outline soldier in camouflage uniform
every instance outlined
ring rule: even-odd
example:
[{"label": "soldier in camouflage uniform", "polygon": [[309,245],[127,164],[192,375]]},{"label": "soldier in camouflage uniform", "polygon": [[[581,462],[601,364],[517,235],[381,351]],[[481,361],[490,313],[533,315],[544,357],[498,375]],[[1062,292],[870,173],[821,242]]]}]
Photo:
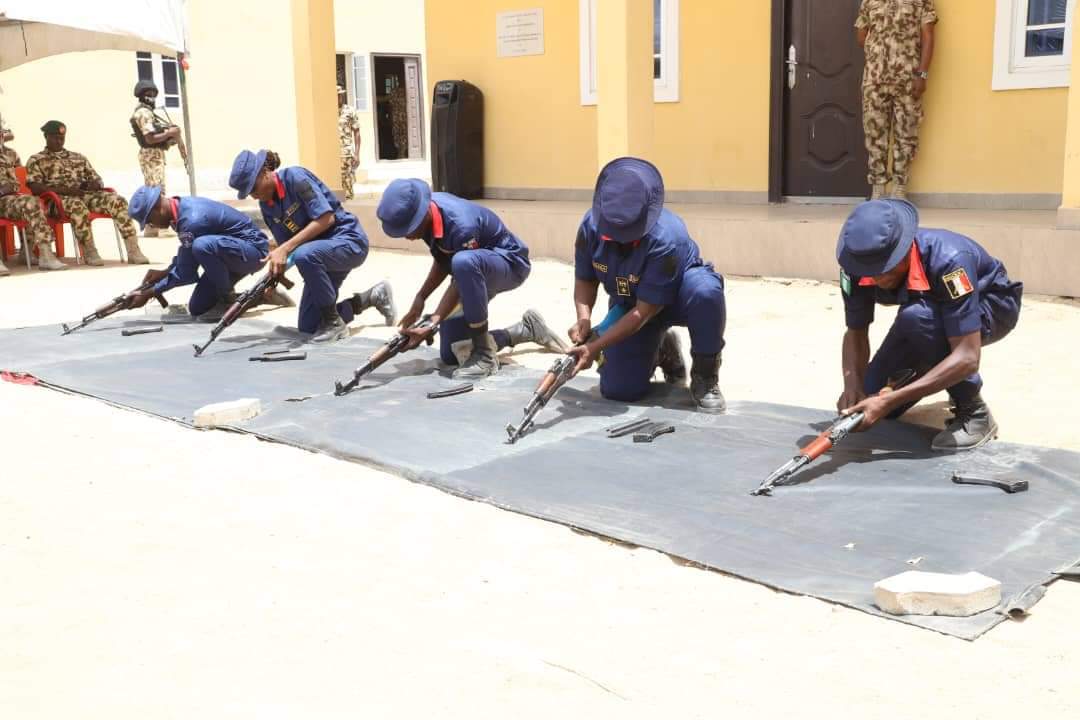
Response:
[{"label": "soldier in camouflage uniform", "polygon": [[884,197],[889,179],[887,166],[890,132],[893,137],[893,196],[902,199],[906,197],[910,165],[917,151],[919,125],[922,118],[922,97],[925,90],[934,46],[934,27],[938,19],[934,0],[862,0],[855,25],[859,42],[865,51],[865,66],[863,78],[863,116],[865,139],[869,157],[868,181],[872,187],[872,200]]},{"label": "soldier in camouflage uniform", "polygon": [[[133,130],[133,134],[140,146],[138,158],[145,185],[161,187],[164,194],[166,182],[166,152],[169,147],[176,146],[182,158],[186,161],[186,148],[183,143],[179,127],[168,123],[155,114],[155,101],[159,91],[152,81],[142,80],[135,85],[134,94],[139,102],[130,120]],[[158,228],[148,227],[145,232],[145,237],[157,237]]]},{"label": "soldier in camouflage uniform", "polygon": [[405,87],[398,86],[391,93],[390,100],[392,127],[393,136],[398,158],[403,159],[408,157],[408,132],[407,99]]},{"label": "soldier in camouflage uniform", "polygon": [[27,164],[27,183],[36,196],[50,191],[60,196],[65,210],[71,219],[73,233],[82,250],[84,260],[88,265],[99,266],[104,264],[94,244],[89,216],[91,212],[106,214],[113,218],[125,242],[129,264],[149,264],[139,248],[135,226],[128,214],[126,200],[118,194],[104,190],[102,179],[83,155],[65,150],[66,126],[58,121],[50,121],[41,127],[46,139],[46,149],[30,157]]},{"label": "soldier in camouflage uniform", "polygon": [[[21,163],[15,150],[9,150],[4,144],[13,140],[14,136],[2,123],[2,117],[0,117],[0,193],[6,189],[2,187],[10,181],[6,179],[14,176],[14,166]],[[10,271],[3,262],[3,248],[0,246],[0,277],[10,275]],[[0,205],[0,217],[4,217],[3,207]],[[6,168],[5,163],[10,166]]]},{"label": "soldier in camouflage uniform", "polygon": [[354,196],[355,172],[358,165],[358,156],[360,141],[359,134],[360,126],[359,117],[356,111],[347,104],[347,94],[345,88],[337,86],[338,95],[339,115],[338,121],[339,137],[341,145],[341,180],[345,198],[351,200]]},{"label": "soldier in camouflage uniform", "polygon": [[[14,169],[21,165],[20,158],[13,148],[2,145],[13,139],[13,135],[5,128],[0,128],[0,217],[27,223],[22,252],[28,252],[29,248],[37,248],[39,255],[37,263],[41,270],[64,270],[67,266],[60,262],[53,253],[51,247],[52,233],[48,225],[39,199],[31,195],[18,195],[19,183]],[[8,269],[0,261],[0,277],[9,274]]]}]

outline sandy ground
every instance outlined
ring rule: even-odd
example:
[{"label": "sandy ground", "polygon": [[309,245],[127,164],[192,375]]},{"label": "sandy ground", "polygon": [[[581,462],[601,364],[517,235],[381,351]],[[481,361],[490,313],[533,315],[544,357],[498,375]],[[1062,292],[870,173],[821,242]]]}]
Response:
[{"label": "sandy ground", "polygon": [[[199,432],[87,399],[0,382],[0,718],[536,718],[565,717],[1076,718],[1080,712],[1077,679],[1080,585],[1059,581],[1025,621],[1007,623],[973,644],[675,563],[662,554],[619,546],[563,528],[452,497],[383,472],[225,432]],[[721,383],[727,397],[830,407],[839,393],[840,299],[835,285],[729,278],[729,339]],[[984,354],[986,394],[1008,440],[1080,449],[1080,427],[1072,377],[1080,308],[1071,302],[1030,297],[1014,336]],[[55,274],[25,273],[0,280],[0,327],[68,321],[135,283],[143,269],[115,266]],[[527,286],[493,306],[493,321],[508,322],[531,304],[561,329],[571,324],[570,267],[539,261]],[[428,263],[426,257],[376,251],[345,285],[350,292],[387,277],[403,299],[410,298]],[[172,240],[143,242],[153,260],[168,261]],[[551,361],[546,355],[519,351],[513,360],[539,366]],[[941,423],[943,404],[930,402],[919,418]],[[355,324],[365,335],[386,336],[388,329]]]}]

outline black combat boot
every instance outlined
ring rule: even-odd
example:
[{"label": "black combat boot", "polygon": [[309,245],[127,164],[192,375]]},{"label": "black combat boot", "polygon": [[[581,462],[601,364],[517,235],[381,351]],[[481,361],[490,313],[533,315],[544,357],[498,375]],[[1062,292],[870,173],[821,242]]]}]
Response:
[{"label": "black combat boot", "polygon": [[496,342],[488,330],[488,325],[486,321],[481,327],[469,327],[469,333],[472,344],[472,350],[468,358],[453,372],[452,377],[457,380],[479,380],[497,373],[499,367],[496,356],[497,350]]},{"label": "black combat boot", "polygon": [[726,402],[719,388],[718,378],[721,361],[720,354],[706,355],[692,354],[692,365],[690,375],[690,392],[699,410],[708,413],[722,413],[726,408]]},{"label": "black combat boot", "polygon": [[657,357],[657,365],[662,371],[666,383],[677,385],[685,385],[687,378],[687,370],[684,359],[680,337],[674,329],[668,329],[662,338]]},{"label": "black combat boot", "polygon": [[338,313],[336,305],[331,305],[322,309],[322,319],[312,338],[312,343],[329,343],[348,338],[349,334],[348,327]]},{"label": "black combat boot", "polygon": [[998,426],[981,395],[977,393],[971,400],[962,403],[954,401],[951,411],[953,416],[947,424],[945,429],[937,434],[932,441],[932,449],[942,451],[959,451],[970,450],[980,447],[997,436]]}]

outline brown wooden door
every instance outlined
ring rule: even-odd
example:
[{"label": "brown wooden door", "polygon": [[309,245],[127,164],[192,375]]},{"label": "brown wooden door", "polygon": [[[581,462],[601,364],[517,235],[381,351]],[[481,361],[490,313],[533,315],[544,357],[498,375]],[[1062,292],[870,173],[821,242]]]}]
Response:
[{"label": "brown wooden door", "polygon": [[863,54],[857,43],[854,26],[861,0],[788,0],[787,38],[784,55],[785,65],[783,77],[785,98],[783,193],[789,196],[849,197],[867,196],[867,158],[862,127],[861,92]]}]

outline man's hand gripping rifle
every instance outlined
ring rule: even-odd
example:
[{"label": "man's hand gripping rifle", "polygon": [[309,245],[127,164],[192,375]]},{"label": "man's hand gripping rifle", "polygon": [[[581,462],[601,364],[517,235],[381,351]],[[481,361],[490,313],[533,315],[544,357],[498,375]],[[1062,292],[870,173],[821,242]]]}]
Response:
[{"label": "man's hand gripping rifle", "polygon": [[201,346],[194,344],[195,357],[199,357],[218,337],[224,330],[230,326],[245,313],[252,308],[263,302],[267,294],[280,283],[290,290],[295,285],[285,276],[267,272],[254,286],[237,297],[224,314],[216,326],[212,329],[209,339]]},{"label": "man's hand gripping rifle", "polygon": [[[541,380],[529,402],[524,409],[524,417],[517,427],[511,423],[506,426],[508,437],[507,444],[515,444],[534,424],[534,420],[539,411],[545,407],[558,391],[572,376],[573,370],[577,363],[577,358],[572,355],[564,355],[555,361]],[[623,305],[614,305],[599,326],[593,329],[589,339],[600,335],[616,323],[628,311]]]},{"label": "man's hand gripping rifle", "polygon": [[[858,428],[864,418],[863,413],[857,412],[837,419],[824,431],[803,448],[799,450],[799,454],[772,473],[758,488],[750,493],[755,496],[770,495],[774,487],[781,485],[794,474],[824,454]],[[913,380],[916,374],[914,370],[904,370],[889,380],[885,388],[880,391],[882,395],[904,386]]]},{"label": "man's hand gripping rifle", "polygon": [[[127,309],[130,301],[137,295],[151,289],[155,283],[146,282],[133,290],[116,297],[85,317],[76,325],[70,326],[66,323],[62,325],[62,335],[67,335],[88,325],[97,320],[106,318],[122,310]],[[163,309],[168,307],[167,301],[160,295],[154,296]]]},{"label": "man's hand gripping rifle", "polygon": [[[365,363],[354,371],[353,378],[343,385],[340,381],[335,383],[335,396],[341,396],[347,394],[357,387],[363,378],[389,360],[397,355],[407,351],[411,338],[403,332],[397,335],[374,352]],[[438,331],[439,326],[431,322],[429,317],[425,317],[410,327],[410,330],[422,330],[427,331],[425,341],[429,346],[433,343],[435,335]]]}]

